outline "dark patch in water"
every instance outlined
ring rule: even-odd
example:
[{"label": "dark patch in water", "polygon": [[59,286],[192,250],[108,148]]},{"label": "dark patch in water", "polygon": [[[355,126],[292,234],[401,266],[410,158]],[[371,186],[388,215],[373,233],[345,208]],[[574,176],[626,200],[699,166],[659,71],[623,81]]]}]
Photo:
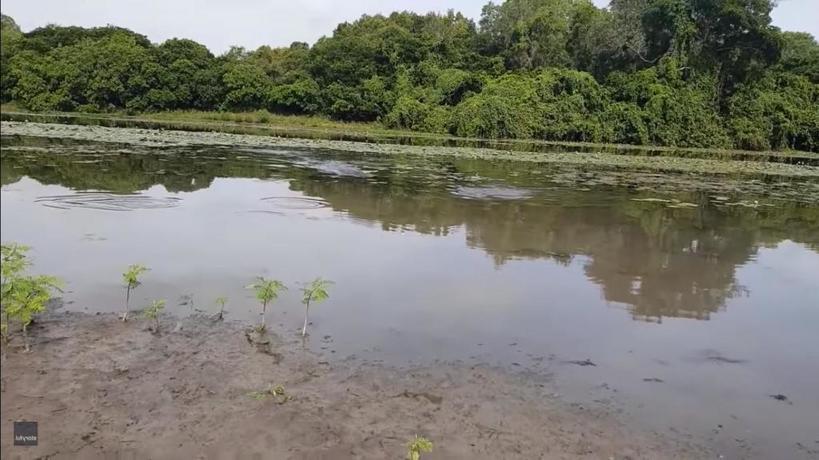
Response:
[{"label": "dark patch in water", "polygon": [[585,367],[586,366],[592,366],[596,367],[597,365],[589,359],[585,359],[587,360],[580,360],[566,361],[567,364],[572,364]]},{"label": "dark patch in water", "polygon": [[695,357],[694,361],[714,362],[722,364],[742,364],[747,362],[747,360],[724,356],[724,355],[717,350],[707,349],[700,352],[699,356]]}]

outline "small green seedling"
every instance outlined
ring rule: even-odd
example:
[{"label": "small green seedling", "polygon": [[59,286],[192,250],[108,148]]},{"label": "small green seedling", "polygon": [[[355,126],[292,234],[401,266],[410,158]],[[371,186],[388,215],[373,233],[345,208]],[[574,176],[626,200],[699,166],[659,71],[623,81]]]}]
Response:
[{"label": "small green seedling", "polygon": [[263,391],[254,391],[247,394],[254,399],[261,400],[269,398],[274,398],[278,404],[283,404],[291,399],[291,396],[286,394],[285,389],[283,385],[270,385],[270,387]]},{"label": "small green seedling", "polygon": [[267,305],[272,301],[278,298],[279,293],[287,289],[283,283],[277,280],[269,279],[259,276],[256,282],[246,287],[255,291],[257,299],[262,303],[261,321],[259,327],[260,332],[264,331],[266,327],[265,317]]},{"label": "small green seedling", "polygon": [[319,277],[308,284],[302,289],[303,297],[302,302],[305,306],[305,312],[304,323],[302,331],[302,336],[306,336],[306,330],[308,323],[309,308],[311,303],[318,303],[330,297],[327,290],[333,282]]},{"label": "small green seedling", "polygon": [[148,270],[148,268],[139,264],[129,265],[127,270],[122,275],[122,277],[126,287],[126,296],[125,311],[122,317],[122,321],[127,321],[129,310],[130,292],[140,284],[139,277],[141,274]]},{"label": "small green seedling", "polygon": [[154,320],[154,325],[153,332],[158,334],[160,325],[160,316],[165,307],[166,301],[164,300],[154,300],[149,307],[146,308],[143,312],[143,317],[150,320]]},{"label": "small green seedling", "polygon": [[217,315],[216,316],[218,320],[223,320],[224,314],[224,308],[227,301],[227,297],[218,297],[215,301],[218,307],[219,307],[219,311]]},{"label": "small green seedling", "polygon": [[[5,313],[9,319],[18,319],[21,325],[26,351],[31,350],[28,341],[27,328],[33,319],[34,315],[43,311],[47,302],[52,296],[52,291],[61,291],[62,283],[57,277],[41,275],[21,277],[13,281],[13,285],[8,294],[3,300]],[[8,324],[5,329],[8,333]]]},{"label": "small green seedling", "polygon": [[416,435],[414,439],[407,444],[408,453],[407,454],[407,460],[420,460],[422,453],[428,453],[432,451],[433,447],[432,442],[425,438]]}]

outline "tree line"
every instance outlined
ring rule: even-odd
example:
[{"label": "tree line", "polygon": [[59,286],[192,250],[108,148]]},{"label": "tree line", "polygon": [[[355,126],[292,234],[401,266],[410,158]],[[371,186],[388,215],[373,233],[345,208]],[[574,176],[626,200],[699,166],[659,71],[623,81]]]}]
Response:
[{"label": "tree line", "polygon": [[608,8],[597,8],[588,0],[508,0],[484,6],[478,23],[452,10],[445,14],[400,12],[371,16],[338,25],[335,30],[312,45],[296,41],[288,47],[232,48],[218,57],[196,41],[175,38],[155,45],[142,35],[116,26],[89,28],[49,25],[23,33],[10,16],[2,16],[2,102],[14,101],[28,109],[99,112],[123,110],[133,113],[168,110],[247,111],[264,109],[281,114],[319,115],[342,121],[377,121],[388,127],[481,138],[533,138],[546,140],[721,148],[819,150],[819,45],[809,33],[783,32],[770,24],[774,0],[612,0]]}]

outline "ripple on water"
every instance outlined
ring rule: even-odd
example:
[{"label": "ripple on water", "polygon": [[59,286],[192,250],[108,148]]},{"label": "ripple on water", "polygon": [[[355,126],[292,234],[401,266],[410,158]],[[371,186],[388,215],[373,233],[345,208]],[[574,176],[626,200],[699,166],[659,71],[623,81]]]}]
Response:
[{"label": "ripple on water", "polygon": [[158,209],[176,207],[182,199],[174,197],[155,197],[137,194],[115,194],[99,192],[90,192],[65,195],[39,196],[35,201],[45,206],[60,209],[72,209],[76,208],[112,211],[127,211],[149,209]]},{"label": "ripple on water", "polygon": [[328,203],[320,198],[306,197],[273,196],[262,198],[261,200],[271,204],[276,208],[294,210],[304,210],[317,209],[329,207]]},{"label": "ripple on water", "polygon": [[469,199],[488,199],[511,200],[521,200],[531,198],[534,194],[531,190],[506,186],[458,186],[451,192],[456,196]]}]

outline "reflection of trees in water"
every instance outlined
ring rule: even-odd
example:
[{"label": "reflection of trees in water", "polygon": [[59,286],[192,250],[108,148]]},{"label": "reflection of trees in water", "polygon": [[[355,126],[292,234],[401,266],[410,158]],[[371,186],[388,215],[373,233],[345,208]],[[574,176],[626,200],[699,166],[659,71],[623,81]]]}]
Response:
[{"label": "reflection of trees in water", "polygon": [[376,187],[361,181],[300,181],[297,188],[310,195],[320,196],[338,210],[343,210],[360,219],[380,222],[384,229],[407,228],[430,234],[445,234],[455,227],[464,227],[467,245],[486,250],[499,266],[512,259],[547,259],[567,265],[575,255],[586,255],[585,272],[589,279],[600,285],[607,301],[625,305],[635,319],[660,322],[664,316],[704,319],[725,306],[727,300],[746,292],[735,280],[735,269],[754,257],[759,247],[774,244],[786,238],[805,243],[816,250],[819,236],[811,231],[819,226],[819,214],[816,208],[798,206],[758,209],[730,208],[714,205],[707,197],[688,194],[676,198],[700,203],[700,207],[692,209],[667,208],[664,203],[635,202],[625,192],[613,198],[612,192],[560,192],[561,203],[548,204],[538,198],[522,201],[480,201],[454,197],[441,188],[424,193],[393,195],[388,187]]},{"label": "reflection of trees in water", "polygon": [[[190,191],[209,186],[215,177],[289,178],[292,189],[325,199],[333,208],[361,220],[379,223],[384,230],[410,229],[425,234],[446,235],[458,227],[466,233],[466,245],[486,251],[499,266],[512,259],[547,259],[567,266],[577,254],[584,256],[586,277],[600,285],[606,301],[625,305],[635,319],[661,321],[663,317],[684,317],[704,319],[725,306],[727,300],[744,292],[735,279],[735,269],[752,258],[760,247],[791,239],[819,251],[819,208],[786,201],[776,207],[747,208],[719,206],[706,195],[690,193],[676,194],[677,199],[697,203],[697,209],[673,209],[662,203],[632,201],[636,194],[618,189],[596,189],[592,191],[546,190],[531,200],[475,200],[452,195],[451,188],[470,174],[462,174],[451,163],[395,158],[367,179],[321,175],[307,167],[293,165],[287,158],[239,153],[226,149],[193,149],[129,151],[118,153],[76,152],[77,146],[67,145],[60,155],[58,145],[36,151],[4,151],[2,157],[2,184],[13,183],[25,174],[45,184],[58,184],[78,190],[90,189],[132,193],[160,183],[170,191]],[[507,164],[494,171],[481,171],[481,177],[512,176]],[[520,184],[520,174],[511,181]]]},{"label": "reflection of trees in water", "polygon": [[90,144],[74,140],[22,137],[4,138],[2,155],[0,159],[2,185],[14,183],[25,175],[45,184],[59,184],[77,190],[101,190],[119,193],[132,193],[145,190],[155,185],[161,185],[171,192],[189,192],[209,187],[215,177],[267,177],[270,171],[266,162],[215,148],[210,148],[204,154],[200,148],[174,148],[172,152],[167,149],[122,145]]}]

